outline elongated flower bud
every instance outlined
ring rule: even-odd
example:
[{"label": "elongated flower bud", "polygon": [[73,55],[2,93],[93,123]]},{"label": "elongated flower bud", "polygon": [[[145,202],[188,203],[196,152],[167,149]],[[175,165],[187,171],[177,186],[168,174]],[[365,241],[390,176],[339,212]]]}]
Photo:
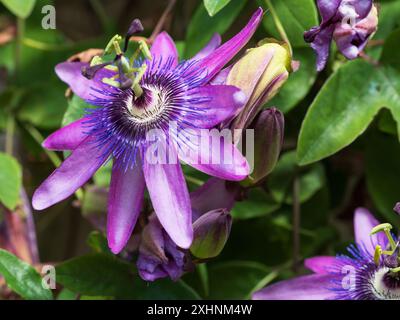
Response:
[{"label": "elongated flower bud", "polygon": [[[245,93],[248,98],[247,103],[240,113],[232,123],[231,129],[246,129],[252,122],[262,106],[274,96],[287,79],[291,68],[291,56],[287,46],[276,43],[266,43],[258,47],[248,50],[244,56],[233,66],[227,78],[226,84],[235,86],[239,88]],[[235,137],[236,143],[239,137]]]},{"label": "elongated flower bud", "polygon": [[213,258],[220,254],[229,236],[232,223],[232,218],[228,211],[224,209],[217,209],[204,214],[193,223],[194,233],[194,240],[190,249],[191,253],[198,258],[203,259]]},{"label": "elongated flower bud", "polygon": [[254,168],[250,178],[254,184],[268,175],[274,168],[278,160],[280,152],[282,147],[284,135],[284,116],[278,109],[274,108],[263,110],[256,118],[251,127],[255,130],[254,134],[255,138],[254,149]]},{"label": "elongated flower bud", "polygon": [[149,222],[143,230],[141,241],[139,248],[139,254],[137,262],[138,271],[141,278],[147,281],[153,281],[160,278],[169,277],[173,280],[179,279],[183,273],[187,263],[185,251],[178,248],[171,239],[162,227],[156,216],[154,214],[149,218]]}]

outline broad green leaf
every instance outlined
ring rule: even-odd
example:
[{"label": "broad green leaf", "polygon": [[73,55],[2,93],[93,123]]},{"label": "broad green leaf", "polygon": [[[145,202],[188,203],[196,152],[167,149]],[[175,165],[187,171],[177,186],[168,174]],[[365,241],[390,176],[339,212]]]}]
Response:
[{"label": "broad green leaf", "polygon": [[18,258],[9,252],[2,249],[0,249],[0,273],[5,279],[9,287],[23,298],[31,300],[50,300],[53,298],[51,290],[45,289],[42,285],[42,279],[39,273],[31,266]]},{"label": "broad green leaf", "polygon": [[400,146],[398,140],[393,136],[377,132],[376,132],[368,138],[366,154],[366,176],[368,189],[374,203],[378,209],[385,217],[389,221],[395,225],[399,225],[400,221],[399,217],[393,212],[393,208],[400,198],[400,189],[397,187],[400,179],[400,168],[398,159],[400,159]]},{"label": "broad green leaf", "polygon": [[293,59],[300,61],[300,66],[299,70],[291,74],[286,82],[275,97],[266,105],[271,106],[275,106],[285,113],[287,113],[295,107],[300,101],[304,99],[315,82],[317,73],[315,66],[315,55],[310,48],[296,48]]},{"label": "broad green leaf", "polygon": [[209,266],[209,274],[210,294],[209,299],[249,299],[254,291],[259,288],[260,281],[261,281],[270,274],[270,270],[263,264],[251,261],[232,261],[215,264]]},{"label": "broad green leaf", "polygon": [[57,277],[57,282],[61,284],[66,288],[73,291],[84,295],[95,296],[109,296],[123,298],[135,298],[136,292],[143,289],[143,284],[138,281],[138,277],[133,269],[133,265],[118,259],[117,257],[103,254],[90,254],[66,261],[60,264],[56,267]]},{"label": "broad green leaf", "polygon": [[26,19],[31,13],[35,4],[36,0],[1,0],[1,1],[12,13],[20,18]]},{"label": "broad green leaf", "polygon": [[19,193],[21,188],[22,180],[22,170],[20,165],[16,159],[4,153],[0,152],[0,200],[9,210],[14,210],[18,202],[19,198]]},{"label": "broad green leaf", "polygon": [[226,6],[231,0],[204,0],[204,5],[208,12],[210,16],[213,16]]},{"label": "broad green leaf", "polygon": [[232,216],[238,219],[248,219],[263,216],[275,211],[280,207],[280,204],[276,201],[268,194],[260,188],[253,188],[248,191],[244,200],[236,203],[231,212]]},{"label": "broad green leaf", "polygon": [[[277,14],[293,47],[307,47],[308,45],[304,40],[303,35],[305,31],[319,24],[317,11],[314,0],[271,0]],[[279,33],[269,12],[267,12],[263,20],[264,26],[268,33],[278,39],[281,39]],[[268,9],[268,7],[265,0],[258,0],[258,3],[263,6],[264,9]]]},{"label": "broad green leaf", "polygon": [[213,17],[209,16],[204,6],[203,2],[200,4],[193,16],[189,24],[187,34],[186,36],[185,57],[189,58],[193,56],[204,47],[215,33],[223,34],[231,25],[244,7],[246,0],[236,0],[230,2],[225,8]]},{"label": "broad green leaf", "polygon": [[347,63],[331,76],[320,91],[310,107],[304,120],[301,129],[298,144],[297,156],[300,166],[320,160],[333,154],[352,143],[356,138],[364,132],[381,107],[388,104],[388,99],[391,95],[391,85],[383,84],[381,77],[373,66],[363,61],[359,60]]},{"label": "broad green leaf", "polygon": [[111,297],[123,299],[197,299],[198,295],[187,285],[182,281],[174,282],[169,279],[163,279],[150,284],[142,280],[136,272],[134,264],[126,262],[114,256],[96,253],[78,257],[65,262],[57,266],[57,281],[68,289],[83,295],[95,297],[96,296]]}]

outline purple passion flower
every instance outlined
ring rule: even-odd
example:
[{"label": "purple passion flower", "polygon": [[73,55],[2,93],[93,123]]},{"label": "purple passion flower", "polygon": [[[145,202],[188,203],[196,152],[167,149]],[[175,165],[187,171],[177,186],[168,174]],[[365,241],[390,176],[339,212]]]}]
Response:
[{"label": "purple passion flower", "polygon": [[[258,300],[383,300],[400,300],[400,263],[398,245],[392,236],[386,237],[381,233],[370,236],[371,232],[379,223],[368,210],[360,208],[355,211],[354,223],[356,244],[348,248],[348,255],[317,257],[306,259],[305,266],[315,273],[311,275],[301,276],[293,279],[276,283],[253,294],[253,299]],[[376,256],[377,246],[387,251],[391,246],[395,247],[391,255],[381,256]],[[391,245],[388,238],[393,240]]]},{"label": "purple passion flower", "polygon": [[322,18],[322,21],[320,25],[312,28],[304,34],[305,41],[312,44],[311,46],[317,54],[317,70],[322,71],[325,67],[328,60],[331,42],[334,39],[340,52],[348,59],[352,60],[358,57],[360,53],[365,47],[372,34],[376,31],[378,22],[377,11],[372,0],[317,0],[318,7]]},{"label": "purple passion flower", "polygon": [[[260,7],[253,15],[248,23],[239,33],[221,46],[220,37],[215,36],[207,46],[192,59],[179,63],[177,50],[173,41],[165,31],[159,34],[151,47],[151,59],[146,59],[141,67],[146,67],[138,83],[134,83],[122,72],[126,66],[122,65],[123,59],[118,55],[118,71],[113,71],[105,64],[99,64],[92,68],[83,63],[64,62],[56,66],[56,74],[70,86],[74,93],[91,104],[97,106],[80,119],[50,135],[43,143],[44,148],[55,150],[72,150],[72,154],[35,191],[32,202],[35,209],[42,210],[68,197],[90,179],[93,175],[107,160],[112,159],[113,165],[108,204],[107,235],[109,246],[114,253],[119,253],[125,246],[133,230],[140,212],[146,185],[158,220],[175,244],[182,248],[189,248],[193,239],[192,214],[189,194],[181,167],[177,158],[210,175],[226,180],[238,181],[244,179],[249,173],[249,164],[236,147],[226,139],[219,138],[219,144],[203,144],[190,143],[194,138],[212,131],[207,130],[232,117],[244,104],[245,96],[237,87],[225,85],[211,85],[210,82],[231,59],[240,51],[253,35],[264,14]],[[223,153],[232,155],[233,161],[210,161],[210,155]],[[149,159],[149,155],[157,157],[167,153],[170,160],[167,164]],[[148,137],[153,131],[162,132],[164,136]],[[180,133],[188,130],[192,133],[190,137]],[[174,124],[176,130],[170,130],[170,123]],[[117,86],[108,84],[117,79]],[[214,139],[210,132],[206,139]],[[195,152],[181,152],[184,148]],[[142,94],[136,94],[139,85]]]}]

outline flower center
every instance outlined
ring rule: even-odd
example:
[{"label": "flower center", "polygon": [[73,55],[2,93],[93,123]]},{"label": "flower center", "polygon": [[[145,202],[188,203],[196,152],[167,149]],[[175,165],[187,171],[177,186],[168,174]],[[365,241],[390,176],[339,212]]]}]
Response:
[{"label": "flower center", "polygon": [[126,108],[128,111],[130,121],[136,124],[150,124],[155,122],[161,119],[165,114],[166,109],[168,109],[168,98],[167,94],[160,89],[154,86],[150,85],[143,85],[143,93],[139,98],[132,94],[128,96],[125,102],[126,104]]},{"label": "flower center", "polygon": [[383,300],[400,300],[400,274],[391,272],[389,268],[384,267],[376,271],[371,281],[374,296],[378,299]]}]

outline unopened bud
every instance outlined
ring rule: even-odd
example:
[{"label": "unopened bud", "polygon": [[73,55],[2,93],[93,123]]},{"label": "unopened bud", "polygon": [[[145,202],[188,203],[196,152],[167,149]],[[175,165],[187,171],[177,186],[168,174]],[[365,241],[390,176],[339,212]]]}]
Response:
[{"label": "unopened bud", "polygon": [[271,108],[263,111],[259,114],[251,126],[254,130],[255,143],[254,144],[254,168],[252,173],[249,178],[254,183],[258,182],[272,172],[277,163],[283,143],[284,133],[284,117],[281,111],[275,108]]},{"label": "unopened bud", "polygon": [[[285,83],[291,70],[291,57],[289,49],[284,45],[277,43],[270,42],[249,50],[246,53],[232,68],[227,78],[226,84],[235,86],[241,89],[245,94],[249,98],[244,108],[234,121],[231,129],[242,129],[246,128],[252,123],[262,106],[276,94],[281,86]],[[235,137],[237,143],[238,137]]]},{"label": "unopened bud", "polygon": [[191,247],[190,248],[191,253],[196,257],[202,259],[206,259],[215,257],[220,254],[229,236],[232,223],[232,218],[229,212],[224,209],[217,209],[204,214],[193,223],[194,235],[194,239]]}]

